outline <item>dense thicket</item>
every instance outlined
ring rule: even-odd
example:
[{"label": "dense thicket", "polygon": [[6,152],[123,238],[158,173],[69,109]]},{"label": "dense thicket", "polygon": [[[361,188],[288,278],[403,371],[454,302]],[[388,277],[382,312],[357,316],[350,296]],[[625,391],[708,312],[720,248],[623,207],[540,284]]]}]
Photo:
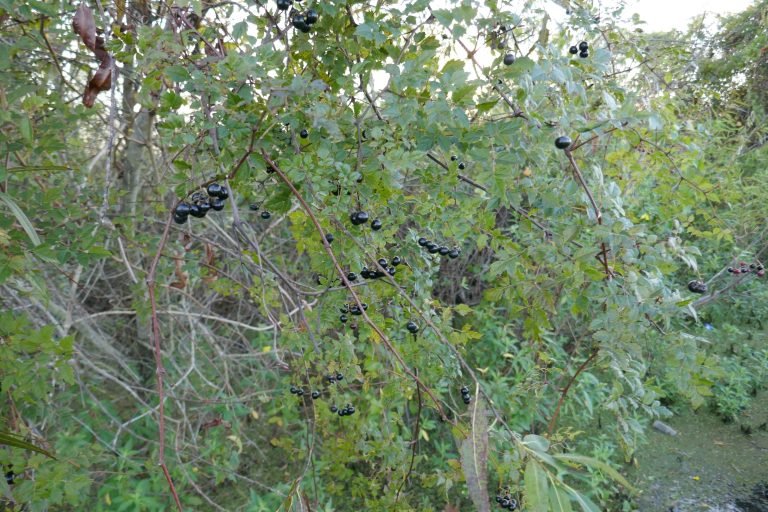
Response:
[{"label": "dense thicket", "polygon": [[[733,421],[768,375],[768,350],[759,342],[764,333],[766,232],[768,1],[714,25],[698,21],[688,33],[648,34],[587,2],[446,2],[259,2],[27,2],[0,2],[0,338],[1,432],[14,434],[58,457],[15,448],[0,448],[2,506],[12,510],[169,510],[177,499],[187,510],[491,510],[497,493],[529,511],[630,508],[632,489],[621,475],[622,465],[633,461],[648,423],[682,404],[711,407]],[[212,203],[224,210],[177,214],[179,204]],[[554,142],[563,135],[574,142],[563,151]]]}]

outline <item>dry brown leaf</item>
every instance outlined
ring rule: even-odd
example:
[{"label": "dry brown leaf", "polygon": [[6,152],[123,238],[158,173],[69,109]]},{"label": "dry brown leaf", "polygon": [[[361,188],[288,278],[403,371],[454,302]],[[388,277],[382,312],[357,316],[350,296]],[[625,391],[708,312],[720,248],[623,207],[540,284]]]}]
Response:
[{"label": "dry brown leaf", "polygon": [[175,269],[175,275],[177,280],[169,284],[169,286],[175,288],[179,289],[183,289],[186,287],[188,280],[188,276],[183,270],[183,258],[179,257],[174,257]]},{"label": "dry brown leaf", "polygon": [[83,95],[83,104],[87,107],[92,107],[99,92],[109,90],[112,85],[112,71],[114,67],[114,58],[106,51],[103,38],[96,35],[95,19],[91,10],[84,2],[78,8],[72,22],[73,29],[87,47],[93,52],[100,64],[95,74],[90,78]]},{"label": "dry brown leaf", "polygon": [[75,33],[79,35],[86,46],[94,52],[96,48],[96,32],[95,21],[91,10],[85,3],[81,3],[76,12],[72,23]]}]

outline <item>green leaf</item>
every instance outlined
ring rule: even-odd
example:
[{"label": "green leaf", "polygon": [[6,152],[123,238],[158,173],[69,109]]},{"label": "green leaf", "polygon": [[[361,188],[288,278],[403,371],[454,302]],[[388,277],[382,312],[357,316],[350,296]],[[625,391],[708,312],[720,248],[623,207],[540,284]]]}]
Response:
[{"label": "green leaf", "polygon": [[549,490],[549,510],[552,512],[572,512],[571,500],[566,491],[556,486],[554,481]]},{"label": "green leaf", "polygon": [[525,436],[523,440],[523,444],[527,445],[530,449],[536,452],[541,453],[546,453],[550,446],[550,442],[545,438],[541,436],[531,434]]},{"label": "green leaf", "polygon": [[30,120],[28,117],[23,117],[19,123],[19,129],[22,136],[28,144],[32,144],[32,128]]},{"label": "green leaf", "polygon": [[561,461],[580,464],[600,470],[615,481],[634,493],[637,491],[621,474],[609,465],[599,460],[586,456],[575,454],[559,454],[554,457]]},{"label": "green leaf", "polygon": [[39,246],[41,242],[32,224],[26,215],[10,196],[4,193],[0,192],[0,200],[4,202],[13,213],[17,220],[29,237],[34,246]]},{"label": "green leaf", "polygon": [[543,467],[534,458],[529,458],[525,471],[524,478],[526,511],[531,512],[548,512],[548,489],[547,474]]},{"label": "green leaf", "polygon": [[57,460],[51,453],[28,442],[24,441],[21,437],[9,432],[0,432],[0,444],[3,445],[19,448],[40,453],[52,459]]},{"label": "green leaf", "polygon": [[579,504],[583,512],[601,512],[600,508],[595,505],[591,500],[574,489],[567,486],[565,486],[566,491],[570,494],[573,499]]}]

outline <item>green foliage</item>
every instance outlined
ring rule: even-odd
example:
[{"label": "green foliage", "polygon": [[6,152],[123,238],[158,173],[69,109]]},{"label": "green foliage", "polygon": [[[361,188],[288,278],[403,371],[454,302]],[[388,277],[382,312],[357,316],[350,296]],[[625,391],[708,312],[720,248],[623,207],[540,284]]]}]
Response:
[{"label": "green foliage", "polygon": [[[6,403],[0,429],[55,454],[57,460],[19,450],[0,450],[0,463],[20,476],[2,491],[8,503],[35,511],[61,507],[95,510],[168,510],[168,483],[156,464],[162,455],[185,508],[228,510],[400,510],[489,509],[494,490],[506,490],[530,510],[611,510],[614,495],[634,492],[619,464],[632,461],[649,419],[670,414],[667,405],[712,403],[721,415],[733,418],[768,375],[767,355],[753,347],[763,330],[766,288],[753,274],[737,281],[721,270],[738,261],[759,261],[764,252],[765,115],[763,38],[754,17],[765,14],[765,1],[726,21],[718,38],[701,28],[656,39],[619,24],[620,11],[596,23],[597,8],[578,7],[568,17],[547,2],[455,1],[432,10],[428,2],[353,4],[331,1],[313,5],[320,21],[305,35],[271,4],[107,3],[92,12],[120,71],[112,89],[99,92],[93,110],[79,104],[97,63],[70,26],[76,7],[64,2],[0,2],[0,115],[0,282],[4,311],[0,312],[0,382]],[[232,190],[225,211],[171,225],[170,208],[214,180]],[[347,288],[340,276],[396,256],[403,259],[392,279],[359,279]],[[432,255],[415,243],[421,236],[462,252],[457,259]],[[383,223],[381,231],[349,224],[349,214],[362,209]],[[692,277],[704,277],[714,294],[697,300],[684,287]],[[157,374],[164,376],[165,438],[159,438]],[[357,297],[371,307],[342,324],[338,314]],[[589,59],[570,58],[566,49],[577,39],[590,40]],[[560,134],[577,141],[568,153],[553,147]],[[336,269],[319,231],[333,234]],[[329,408],[355,406],[356,414],[342,417]],[[458,390],[467,385],[473,398],[466,405]],[[404,328],[411,319],[421,328],[415,336]],[[517,54],[514,65],[501,64],[506,52]],[[699,320],[716,326],[704,333]]]}]

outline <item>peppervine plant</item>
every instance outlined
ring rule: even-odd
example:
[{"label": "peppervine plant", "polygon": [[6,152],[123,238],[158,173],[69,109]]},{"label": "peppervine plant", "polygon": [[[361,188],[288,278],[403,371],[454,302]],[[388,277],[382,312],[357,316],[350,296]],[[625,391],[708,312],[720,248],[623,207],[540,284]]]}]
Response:
[{"label": "peppervine plant", "polygon": [[[74,282],[70,308],[83,308],[80,385],[94,400],[90,412],[103,422],[91,434],[103,456],[142,483],[107,476],[97,492],[105,506],[187,507],[345,510],[467,508],[490,510],[493,496],[506,509],[596,511],[606,506],[580,477],[587,470],[600,473],[627,493],[634,490],[615,467],[576,448],[589,447],[587,430],[600,425],[614,434],[626,461],[631,461],[646,420],[667,414],[648,378],[645,343],[682,335],[668,327],[684,310],[695,311],[666,277],[681,264],[695,270],[696,249],[682,242],[681,232],[642,221],[642,201],[625,191],[620,178],[642,164],[658,169],[669,155],[659,143],[639,151],[636,140],[653,140],[666,121],[631,92],[622,73],[638,52],[613,15],[606,20],[590,2],[516,2],[458,0],[437,6],[425,0],[409,2],[246,2],[108,3],[63,10],[75,26],[56,35],[99,59],[95,77],[69,61],[57,68],[64,82],[77,79],[84,106],[70,113],[108,128],[83,134],[83,141],[114,139],[117,120],[126,115],[122,135],[99,156],[117,171],[100,177],[106,210],[89,236],[106,248],[94,250],[107,272],[93,275],[115,292],[97,308],[76,294],[83,270],[55,278]],[[115,316],[108,344],[93,325]],[[152,458],[160,467],[161,478],[137,463],[140,457]],[[168,504],[142,503],[142,494],[168,495]],[[71,155],[55,153],[46,165],[71,163]],[[39,251],[44,258],[65,239],[63,235]],[[56,57],[66,54],[57,44],[43,46]],[[42,36],[54,13],[40,16]],[[37,21],[35,11],[15,15]],[[64,312],[66,335],[74,323]]]}]

